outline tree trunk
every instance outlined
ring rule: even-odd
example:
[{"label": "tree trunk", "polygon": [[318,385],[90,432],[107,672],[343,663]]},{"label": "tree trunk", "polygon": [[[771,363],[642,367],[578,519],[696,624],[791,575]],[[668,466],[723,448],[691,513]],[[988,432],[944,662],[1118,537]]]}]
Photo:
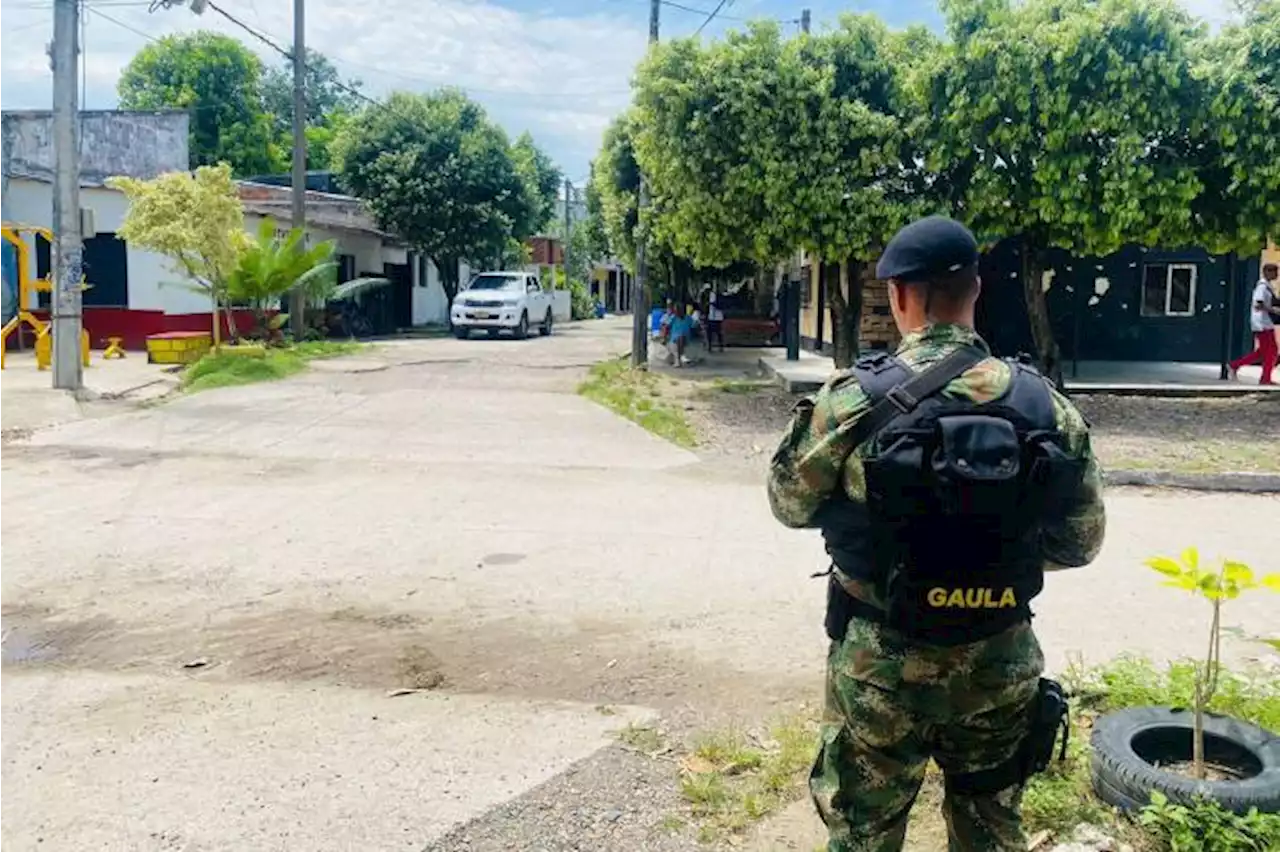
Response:
[{"label": "tree trunk", "polygon": [[839,281],[836,287],[828,287],[828,297],[832,318],[833,361],[836,369],[849,369],[858,356],[862,305],[862,265],[848,260],[838,263]]},{"label": "tree trunk", "polygon": [[239,339],[239,331],[237,322],[234,313],[234,307],[230,304],[226,304],[224,307],[227,325],[229,343],[237,343]]},{"label": "tree trunk", "polygon": [[1048,309],[1046,294],[1042,281],[1044,271],[1043,250],[1034,242],[1026,241],[1021,250],[1022,275],[1027,314],[1039,365],[1044,374],[1061,389],[1063,380],[1060,351],[1055,338]]}]

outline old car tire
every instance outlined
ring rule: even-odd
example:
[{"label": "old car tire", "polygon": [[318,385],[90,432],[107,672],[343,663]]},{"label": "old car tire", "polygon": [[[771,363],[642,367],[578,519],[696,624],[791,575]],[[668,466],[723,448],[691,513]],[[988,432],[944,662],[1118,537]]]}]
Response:
[{"label": "old car tire", "polygon": [[1152,790],[1163,792],[1172,803],[1190,805],[1200,795],[1237,814],[1247,813],[1253,807],[1266,814],[1280,811],[1280,737],[1258,726],[1232,717],[1205,713],[1205,754],[1209,762],[1240,770],[1246,777],[1222,781],[1201,781],[1161,769],[1155,764],[1190,760],[1194,714],[1191,710],[1157,707],[1137,707],[1103,715],[1093,724],[1091,774],[1094,789],[1104,802],[1128,811],[1147,805]]},{"label": "old car tire", "polygon": [[548,308],[543,322],[540,328],[540,334],[543,336],[547,336],[551,335],[553,328],[553,314],[552,309]]},{"label": "old car tire", "polygon": [[529,329],[529,321],[527,311],[522,313],[519,323],[514,332],[514,336],[518,339],[522,340],[527,338]]}]

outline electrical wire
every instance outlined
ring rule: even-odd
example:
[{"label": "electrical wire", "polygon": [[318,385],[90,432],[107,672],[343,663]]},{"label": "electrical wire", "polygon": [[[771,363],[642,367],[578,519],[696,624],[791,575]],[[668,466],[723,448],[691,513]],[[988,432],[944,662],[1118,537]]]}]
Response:
[{"label": "electrical wire", "polygon": [[693,35],[695,36],[699,35],[702,31],[719,13],[729,0],[721,0],[715,8],[695,31]]}]

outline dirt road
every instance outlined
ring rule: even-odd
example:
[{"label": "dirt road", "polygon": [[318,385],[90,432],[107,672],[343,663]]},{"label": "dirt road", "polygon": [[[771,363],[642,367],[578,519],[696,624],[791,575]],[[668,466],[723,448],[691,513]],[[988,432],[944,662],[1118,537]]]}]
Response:
[{"label": "dirt road", "polygon": [[[621,726],[659,713],[677,728],[735,717],[755,719],[816,696],[823,648],[820,581],[806,579],[823,561],[816,535],[784,530],[771,520],[760,481],[665,443],[573,394],[586,365],[626,348],[626,324],[606,321],[563,328],[552,338],[520,342],[433,340],[396,343],[283,383],[202,393],[158,407],[41,430],[4,446],[4,841],[16,848],[133,849],[423,849],[478,816],[474,837],[504,837],[502,826],[533,819],[508,801],[550,778],[559,803],[580,777],[584,805],[547,806],[540,820],[591,824],[563,843],[588,848],[668,849],[633,803],[662,797],[638,774],[595,778],[592,757]],[[1205,614],[1141,568],[1141,557],[1193,544],[1265,567],[1278,500],[1115,492],[1107,547],[1095,567],[1050,578],[1037,618],[1053,666],[1074,650],[1096,661],[1129,649],[1163,657],[1199,652]],[[1227,619],[1254,633],[1266,626],[1270,602],[1240,600]]]}]

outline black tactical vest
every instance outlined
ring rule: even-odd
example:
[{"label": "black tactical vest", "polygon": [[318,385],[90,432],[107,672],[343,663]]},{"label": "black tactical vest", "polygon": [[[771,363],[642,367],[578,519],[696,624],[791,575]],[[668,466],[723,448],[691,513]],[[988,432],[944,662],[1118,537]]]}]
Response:
[{"label": "black tactical vest", "polygon": [[985,403],[949,399],[936,392],[987,354],[970,346],[920,375],[886,353],[874,353],[855,364],[854,375],[873,401],[871,432],[859,439],[873,441],[864,464],[867,500],[863,505],[843,499],[824,507],[819,517],[827,549],[836,567],[849,578],[876,589],[884,610],[848,596],[833,579],[832,592],[848,613],[836,636],[828,614],[828,632],[841,639],[850,615],[877,620],[924,644],[957,645],[988,638],[1031,618],[1030,602],[1043,586],[1043,562],[1038,539],[1042,521],[1076,489],[1085,465],[1066,454],[1047,380],[1026,362],[1011,359],[1012,381],[1003,396]]}]

